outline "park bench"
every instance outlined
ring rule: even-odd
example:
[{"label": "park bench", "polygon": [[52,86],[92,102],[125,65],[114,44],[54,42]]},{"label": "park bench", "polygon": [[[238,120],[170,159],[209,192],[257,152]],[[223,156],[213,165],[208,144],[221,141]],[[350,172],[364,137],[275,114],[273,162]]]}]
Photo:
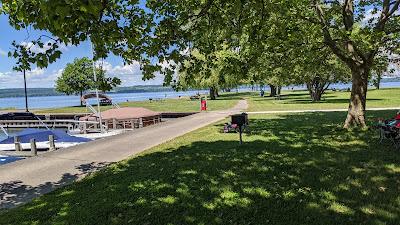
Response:
[{"label": "park bench", "polygon": [[395,118],[387,120],[379,120],[378,124],[374,127],[378,130],[379,134],[379,142],[382,143],[386,140],[388,140],[393,144],[396,149],[400,149],[400,114],[398,113]]},{"label": "park bench", "polygon": [[199,100],[200,98],[200,96],[198,95],[192,95],[194,96],[190,96],[190,100]]},{"label": "park bench", "polygon": [[151,102],[155,101],[155,102],[159,101],[163,101],[166,99],[160,98],[149,98],[150,103]]}]

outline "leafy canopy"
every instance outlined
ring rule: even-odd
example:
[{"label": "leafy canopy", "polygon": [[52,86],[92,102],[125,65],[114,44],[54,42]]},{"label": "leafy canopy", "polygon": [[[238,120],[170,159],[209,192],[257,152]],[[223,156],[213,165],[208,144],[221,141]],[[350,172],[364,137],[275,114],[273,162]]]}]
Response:
[{"label": "leafy canopy", "polygon": [[121,84],[121,80],[116,77],[111,78],[105,76],[105,71],[100,68],[96,68],[97,81],[96,83],[94,79],[93,66],[93,62],[85,57],[80,59],[76,58],[72,63],[67,64],[66,68],[63,70],[62,74],[56,81],[56,91],[64,93],[68,95],[77,94],[75,95],[81,94],[85,91],[97,88],[104,92],[112,90],[115,87]]}]

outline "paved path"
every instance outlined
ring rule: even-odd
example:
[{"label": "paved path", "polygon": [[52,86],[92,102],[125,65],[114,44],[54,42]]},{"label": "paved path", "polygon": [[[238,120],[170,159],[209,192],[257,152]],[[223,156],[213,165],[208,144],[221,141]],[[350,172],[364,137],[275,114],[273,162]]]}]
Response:
[{"label": "paved path", "polygon": [[145,150],[192,131],[223,119],[229,115],[247,109],[247,101],[241,100],[233,109],[225,111],[213,112],[205,112],[182,118],[165,122],[157,125],[140,129],[115,136],[56,151],[8,164],[0,166],[0,209],[11,208],[29,201],[38,196],[51,191],[57,188],[71,183],[87,175],[112,163],[120,161]]},{"label": "paved path", "polygon": [[[250,112],[246,112],[249,114],[273,114],[292,113],[299,113],[318,112],[346,112],[348,111],[347,107],[346,109],[325,109],[299,110],[289,110],[271,111],[264,111]],[[389,108],[367,108],[367,111],[373,111],[392,110],[399,110],[400,108],[400,107],[393,107]]]}]

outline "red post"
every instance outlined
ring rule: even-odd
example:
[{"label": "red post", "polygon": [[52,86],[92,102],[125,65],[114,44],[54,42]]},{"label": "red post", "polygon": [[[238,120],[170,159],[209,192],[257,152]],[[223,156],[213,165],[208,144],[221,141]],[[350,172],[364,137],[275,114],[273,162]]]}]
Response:
[{"label": "red post", "polygon": [[201,111],[207,111],[207,102],[205,98],[201,98]]}]

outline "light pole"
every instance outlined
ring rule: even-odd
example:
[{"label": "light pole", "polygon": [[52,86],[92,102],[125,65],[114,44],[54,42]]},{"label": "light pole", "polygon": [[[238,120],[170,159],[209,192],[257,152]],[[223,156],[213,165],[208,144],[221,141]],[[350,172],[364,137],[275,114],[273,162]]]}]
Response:
[{"label": "light pole", "polygon": [[27,70],[23,69],[24,83],[25,100],[25,108],[26,112],[29,112],[28,107],[28,100],[27,91],[26,76],[26,71]]},{"label": "light pole", "polygon": [[95,90],[97,101],[97,107],[99,120],[100,126],[100,130],[102,134],[104,132],[102,124],[102,120],[100,104],[99,95],[97,84],[97,77],[95,65],[94,56],[94,52],[93,43],[91,42],[92,60],[93,71],[95,86]]}]

